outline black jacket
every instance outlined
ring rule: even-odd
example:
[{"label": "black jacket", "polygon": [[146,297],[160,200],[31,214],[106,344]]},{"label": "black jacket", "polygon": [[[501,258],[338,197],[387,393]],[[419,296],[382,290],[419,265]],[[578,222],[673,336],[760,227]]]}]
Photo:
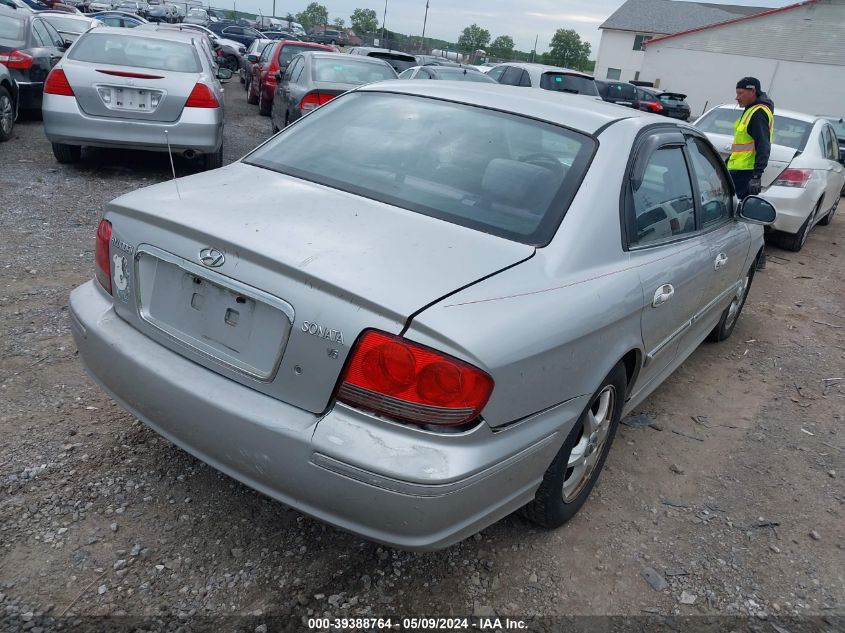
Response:
[{"label": "black jacket", "polygon": [[[756,155],[753,173],[754,177],[761,177],[768,163],[770,155],[771,148],[768,116],[762,111],[759,110],[752,115],[747,130],[750,136],[754,139]],[[761,92],[756,101],[749,108],[759,104],[765,104],[774,114],[774,102],[767,96],[765,92]]]}]

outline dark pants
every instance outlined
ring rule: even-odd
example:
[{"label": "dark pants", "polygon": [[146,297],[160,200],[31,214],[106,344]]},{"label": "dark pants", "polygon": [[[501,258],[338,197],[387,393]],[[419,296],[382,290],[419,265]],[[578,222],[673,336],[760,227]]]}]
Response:
[{"label": "dark pants", "polygon": [[[737,197],[741,201],[749,195],[748,189],[749,183],[753,175],[753,171],[749,170],[730,170],[729,172],[735,186]],[[766,261],[765,249],[763,249],[757,263],[757,270],[765,269]]]},{"label": "dark pants", "polygon": [[748,190],[748,186],[753,174],[753,170],[746,170],[738,171],[732,170],[729,171],[735,187],[737,196],[740,201],[749,195]]}]

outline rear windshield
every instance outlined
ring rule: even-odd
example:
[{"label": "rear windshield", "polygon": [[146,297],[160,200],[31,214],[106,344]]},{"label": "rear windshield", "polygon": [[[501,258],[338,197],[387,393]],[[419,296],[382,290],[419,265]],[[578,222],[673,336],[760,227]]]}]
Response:
[{"label": "rear windshield", "polygon": [[399,72],[416,65],[416,61],[414,57],[396,53],[370,52],[367,56],[384,60],[388,62],[393,68]]},{"label": "rear windshield", "polygon": [[50,15],[52,16],[44,16],[45,20],[60,32],[69,33],[83,33],[90,28],[90,23],[86,21],[56,16]]},{"label": "rear windshield", "polygon": [[612,83],[600,84],[596,83],[597,86],[601,85],[600,91],[604,97],[611,99],[625,100],[636,101],[636,89],[633,85],[624,83]]},{"label": "rear windshield", "polygon": [[86,62],[143,68],[167,71],[196,73],[201,71],[201,65],[194,48],[190,44],[169,40],[129,36],[116,33],[101,34],[97,33],[88,33],[80,38],[67,54],[69,59]]},{"label": "rear windshield", "polygon": [[845,122],[840,118],[828,118],[827,120],[829,121],[834,129],[836,136],[840,139],[845,138]]},{"label": "rear windshield", "polygon": [[468,70],[459,68],[439,67],[435,71],[437,78],[442,80],[463,81],[490,83],[498,83],[479,71]]},{"label": "rear windshield", "polygon": [[0,18],[0,41],[21,42],[25,41],[24,29],[25,25],[25,21],[12,16],[2,15]]},{"label": "rear windshield", "polygon": [[[772,143],[798,150],[803,150],[812,127],[810,123],[774,114],[774,128]],[[723,134],[732,137],[734,133],[734,123],[741,116],[742,112],[739,108],[718,108],[703,116],[696,124],[698,128],[707,133]]]},{"label": "rear windshield", "polygon": [[[591,137],[547,123],[477,107],[413,96],[372,92],[354,92],[333,100],[249,155],[245,162],[526,244],[544,245],[550,240],[576,192],[596,146]],[[354,148],[354,160],[336,151],[338,147]]]},{"label": "rear windshield", "polygon": [[320,50],[312,46],[294,45],[284,45],[281,50],[278,56],[278,61],[280,65],[287,65],[295,55],[304,52],[316,50]]},{"label": "rear windshield", "polygon": [[396,75],[392,68],[382,64],[363,61],[358,61],[353,58],[348,60],[328,59],[315,58],[313,62],[313,70],[315,81],[360,85],[390,79],[395,79]]},{"label": "rear windshield", "polygon": [[596,96],[600,96],[593,78],[563,73],[553,72],[545,72],[541,77],[540,88],[548,90],[557,91]]}]

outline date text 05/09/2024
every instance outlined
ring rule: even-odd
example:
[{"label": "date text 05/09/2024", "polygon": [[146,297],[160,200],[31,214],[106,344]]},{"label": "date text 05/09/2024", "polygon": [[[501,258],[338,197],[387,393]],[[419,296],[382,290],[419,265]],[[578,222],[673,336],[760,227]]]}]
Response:
[{"label": "date text 05/09/2024", "polygon": [[421,630],[441,631],[456,630],[488,630],[493,631],[504,630],[527,630],[528,624],[524,619],[491,617],[453,618],[427,617],[403,617],[401,618],[308,618],[307,625],[309,630],[322,631],[365,630],[369,631],[390,630],[400,630],[404,631]]}]

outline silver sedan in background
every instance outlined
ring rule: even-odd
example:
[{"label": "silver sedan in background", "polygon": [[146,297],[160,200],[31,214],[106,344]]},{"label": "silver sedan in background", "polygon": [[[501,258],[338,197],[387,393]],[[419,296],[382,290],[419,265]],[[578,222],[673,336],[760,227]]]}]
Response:
[{"label": "silver sedan in background", "polygon": [[724,163],[702,132],[684,123],[570,95],[506,86],[444,81],[390,81],[357,88],[316,109],[236,163],[211,174],[199,174],[171,182],[133,191],[108,205],[97,232],[94,279],[71,292],[70,321],[82,362],[105,390],[152,429],[223,472],[299,510],[374,540],[409,549],[438,549],[467,536],[518,509],[546,528],[562,525],[583,505],[597,480],[621,416],[638,406],[706,338],[717,341],[730,336],[746,299],[763,242],[762,224],[775,220],[773,206],[756,196],[737,203]]},{"label": "silver sedan in background", "polygon": [[51,141],[56,159],[64,164],[80,160],[82,146],[107,147],[167,151],[168,147],[188,158],[202,157],[207,170],[222,165],[223,115],[223,91],[218,79],[231,77],[231,70],[214,68],[208,53],[194,35],[173,31],[134,30],[103,27],[83,34],[51,72],[45,84],[42,112],[46,136]]}]

